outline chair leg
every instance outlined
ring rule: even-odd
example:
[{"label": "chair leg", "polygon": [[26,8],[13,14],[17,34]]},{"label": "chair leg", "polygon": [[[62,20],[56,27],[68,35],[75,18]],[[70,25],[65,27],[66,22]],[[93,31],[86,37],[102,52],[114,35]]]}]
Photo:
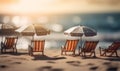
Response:
[{"label": "chair leg", "polygon": [[117,51],[115,51],[116,57],[119,57]]},{"label": "chair leg", "polygon": [[85,55],[83,53],[85,52],[80,51],[80,55],[83,56]]},{"label": "chair leg", "polygon": [[65,50],[65,55],[67,55],[66,51]]},{"label": "chair leg", "polygon": [[63,55],[63,51],[61,49],[61,55]]},{"label": "chair leg", "polygon": [[33,56],[33,51],[30,51],[29,54],[31,56]]},{"label": "chair leg", "polygon": [[42,55],[44,55],[44,51],[42,51]]},{"label": "chair leg", "polygon": [[75,56],[75,50],[73,53],[73,56]]},{"label": "chair leg", "polygon": [[31,57],[33,55],[32,48],[30,47],[28,47],[28,52]]},{"label": "chair leg", "polygon": [[101,56],[106,56],[106,49],[102,54],[101,52]]},{"label": "chair leg", "polygon": [[83,53],[84,52],[79,53],[83,56],[84,56]]},{"label": "chair leg", "polygon": [[6,49],[4,49],[4,52],[6,52]]},{"label": "chair leg", "polygon": [[92,57],[96,57],[96,54],[94,50],[93,54],[94,52],[94,56]]},{"label": "chair leg", "polygon": [[15,48],[13,48],[13,53],[17,53],[17,49]]},{"label": "chair leg", "polygon": [[86,55],[85,51],[83,54],[84,58]]},{"label": "chair leg", "polygon": [[117,51],[112,51],[114,52],[111,52],[110,56],[112,56],[115,52],[117,58],[118,56]]},{"label": "chair leg", "polygon": [[80,52],[80,47],[78,50],[78,55],[82,54]]},{"label": "chair leg", "polygon": [[1,53],[7,52],[6,51],[6,46],[2,41],[1,43]]},{"label": "chair leg", "polygon": [[17,54],[17,50],[16,48],[16,52]]},{"label": "chair leg", "polygon": [[3,53],[3,48],[1,46],[1,53]]},{"label": "chair leg", "polygon": [[3,50],[1,48],[1,53],[3,53]]},{"label": "chair leg", "polygon": [[101,50],[102,52],[101,47],[99,47],[100,55],[101,57],[102,55]]}]

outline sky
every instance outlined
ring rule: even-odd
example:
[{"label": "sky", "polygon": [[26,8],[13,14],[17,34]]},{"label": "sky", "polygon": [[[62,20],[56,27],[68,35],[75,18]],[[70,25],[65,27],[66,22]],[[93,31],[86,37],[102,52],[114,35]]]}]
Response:
[{"label": "sky", "polygon": [[0,0],[0,13],[3,14],[59,14],[68,13],[66,14],[71,13],[94,13],[109,12],[120,12],[120,1],[118,0]]}]

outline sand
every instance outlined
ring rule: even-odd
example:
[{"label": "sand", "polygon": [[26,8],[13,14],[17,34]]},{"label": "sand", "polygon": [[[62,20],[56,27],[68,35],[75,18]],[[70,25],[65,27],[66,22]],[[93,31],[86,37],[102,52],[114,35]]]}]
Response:
[{"label": "sand", "polygon": [[[28,51],[26,50],[18,50],[18,53],[17,54],[9,53],[4,54],[0,54],[0,71],[120,71],[120,57],[107,57],[99,56],[99,52],[97,50],[97,56],[96,58],[92,57],[86,57],[86,58],[79,56],[73,56],[67,55],[69,56],[62,55],[60,54],[60,50],[52,49],[46,49],[45,51],[45,55],[43,56],[42,57],[41,53],[35,53],[34,56],[30,56],[28,55]],[[118,52],[120,56],[120,51],[118,51]]]}]

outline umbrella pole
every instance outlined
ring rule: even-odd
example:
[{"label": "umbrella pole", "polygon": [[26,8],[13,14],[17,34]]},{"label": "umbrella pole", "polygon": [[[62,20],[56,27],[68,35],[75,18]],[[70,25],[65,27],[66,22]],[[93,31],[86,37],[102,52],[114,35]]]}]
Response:
[{"label": "umbrella pole", "polygon": [[34,40],[34,36],[32,36],[32,40]]},{"label": "umbrella pole", "polygon": [[79,56],[80,54],[80,50],[82,47],[82,37],[81,35],[79,42],[81,43],[78,50]]},{"label": "umbrella pole", "polygon": [[81,48],[82,46],[82,36],[81,38]]},{"label": "umbrella pole", "polygon": [[[3,29],[3,23],[1,28]],[[3,34],[2,36],[2,42],[3,40]]]}]

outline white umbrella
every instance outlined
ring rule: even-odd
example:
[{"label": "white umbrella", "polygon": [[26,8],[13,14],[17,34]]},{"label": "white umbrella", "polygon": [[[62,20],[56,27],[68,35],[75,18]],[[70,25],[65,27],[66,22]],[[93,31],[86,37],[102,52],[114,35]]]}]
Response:
[{"label": "white umbrella", "polygon": [[91,28],[86,26],[75,26],[68,29],[69,30],[64,31],[64,34],[72,36],[82,37],[83,35],[86,36],[93,36],[97,35],[97,32]]},{"label": "white umbrella", "polygon": [[[68,29],[69,30],[64,31],[64,34],[67,35],[78,37],[81,37],[81,43],[82,41],[82,36],[84,36],[88,37],[97,35],[97,32],[93,29],[89,27],[85,26],[82,26],[78,25],[80,26],[75,26]],[[81,45],[82,47],[82,42]]]},{"label": "white umbrella", "polygon": [[50,30],[46,29],[43,25],[39,24],[32,24],[28,25],[25,25],[16,30],[16,31],[20,33],[24,36],[33,36],[33,40],[34,38],[35,33],[37,36],[47,35],[50,34]]}]

